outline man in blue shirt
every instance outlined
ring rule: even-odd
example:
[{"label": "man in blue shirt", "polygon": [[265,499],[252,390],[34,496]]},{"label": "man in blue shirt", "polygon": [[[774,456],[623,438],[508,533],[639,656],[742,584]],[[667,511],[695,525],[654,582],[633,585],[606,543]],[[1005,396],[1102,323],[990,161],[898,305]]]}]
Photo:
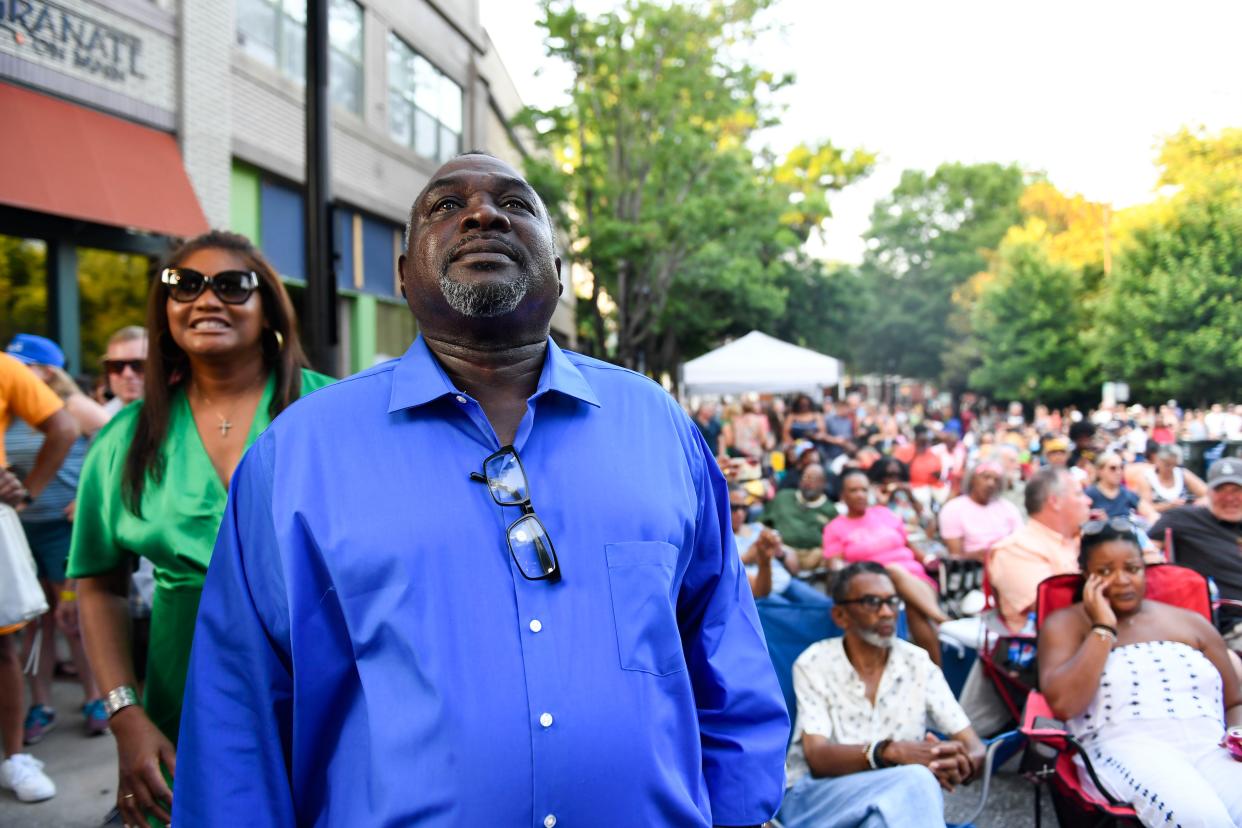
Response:
[{"label": "man in blue shirt", "polygon": [[407,250],[400,262],[402,288],[422,332],[405,356],[308,396],[279,417],[239,465],[204,590],[185,699],[174,800],[177,826],[378,825],[623,828],[638,826],[750,826],[765,822],[779,807],[788,718],[731,534],[726,483],[693,423],[658,385],[629,371],[560,350],[547,334],[561,286],[551,223],[542,201],[513,168],[489,156],[468,153],[443,165],[412,207]]}]

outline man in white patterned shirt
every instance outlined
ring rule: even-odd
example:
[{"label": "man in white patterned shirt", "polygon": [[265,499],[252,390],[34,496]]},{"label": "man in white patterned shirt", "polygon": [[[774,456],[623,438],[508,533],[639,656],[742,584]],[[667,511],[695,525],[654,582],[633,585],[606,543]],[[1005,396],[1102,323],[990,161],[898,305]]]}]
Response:
[{"label": "man in white patterned shirt", "polygon": [[[895,636],[901,602],[883,566],[859,561],[840,571],[833,593],[833,621],[846,632],[843,637],[816,642],[797,659],[793,672],[798,714],[786,766],[786,794],[779,816],[787,828],[910,828],[943,824],[943,790],[971,781],[982,764],[985,749],[937,667],[923,650]],[[944,742],[927,731],[951,734]]]}]

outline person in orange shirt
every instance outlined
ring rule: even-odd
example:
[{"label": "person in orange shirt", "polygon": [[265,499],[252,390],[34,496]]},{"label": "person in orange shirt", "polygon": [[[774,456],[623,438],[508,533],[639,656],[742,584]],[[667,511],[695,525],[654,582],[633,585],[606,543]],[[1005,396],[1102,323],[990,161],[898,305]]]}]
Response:
[{"label": "person in orange shirt", "polygon": [[909,482],[913,493],[925,508],[930,508],[933,499],[938,503],[943,502],[944,496],[948,491],[945,480],[945,470],[943,456],[932,449],[932,436],[930,430],[924,425],[920,424],[914,428],[914,442],[897,448],[893,452],[894,457],[906,464],[909,470]]},{"label": "person in orange shirt", "polygon": [[[48,386],[23,364],[10,356],[0,353],[0,436],[6,431],[13,417],[18,417],[44,433],[45,440],[32,468],[23,482],[5,468],[4,448],[0,439],[0,502],[20,510],[36,498],[54,477],[80,432],[74,418],[65,410],[63,402]],[[49,798],[55,794],[55,786],[42,771],[42,763],[22,751],[24,706],[24,690],[19,653],[18,636],[11,632],[0,636],[0,745],[4,759],[0,764],[0,788],[14,791],[20,800],[30,802]]]},{"label": "person in orange shirt", "polygon": [[1026,485],[1025,504],[1029,519],[1026,525],[994,546],[988,561],[988,576],[1004,622],[1014,632],[1021,630],[1036,602],[1038,583],[1053,575],[1078,571],[1078,536],[1081,526],[1088,519],[1091,501],[1085,494],[1079,481],[1064,467],[1048,466],[1036,473]]}]

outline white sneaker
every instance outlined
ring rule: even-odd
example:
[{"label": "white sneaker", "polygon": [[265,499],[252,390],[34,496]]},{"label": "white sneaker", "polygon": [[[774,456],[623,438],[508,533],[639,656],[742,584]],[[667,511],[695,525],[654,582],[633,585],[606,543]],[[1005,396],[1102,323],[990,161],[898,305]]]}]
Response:
[{"label": "white sneaker", "polygon": [[13,790],[20,801],[27,802],[37,802],[52,798],[56,793],[55,785],[42,770],[44,764],[29,754],[14,754],[0,764],[0,788]]}]

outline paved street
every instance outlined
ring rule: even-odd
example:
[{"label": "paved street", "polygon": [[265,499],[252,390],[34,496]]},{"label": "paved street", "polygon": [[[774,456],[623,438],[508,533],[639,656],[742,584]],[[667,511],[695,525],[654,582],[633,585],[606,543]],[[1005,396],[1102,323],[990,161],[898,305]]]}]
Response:
[{"label": "paved street", "polygon": [[58,795],[44,803],[30,804],[21,803],[8,791],[0,791],[0,825],[4,828],[93,828],[99,825],[113,804],[116,790],[116,766],[114,742],[111,735],[85,737],[80,710],[81,691],[76,683],[59,680],[54,684],[54,700],[58,716],[57,726],[42,742],[30,749],[31,753],[46,764],[45,770],[57,785]]},{"label": "paved street", "polygon": [[[83,735],[79,710],[80,693],[75,683],[57,681],[54,692],[59,725],[31,752],[46,763],[46,770],[58,786],[58,796],[46,802],[32,805],[20,803],[8,792],[0,792],[0,825],[4,828],[96,828],[110,808],[114,798],[116,781],[114,744],[111,736],[88,738]],[[976,824],[980,828],[1029,828],[1034,825],[1031,788],[1028,782],[1014,774],[1002,772],[994,780],[988,807]],[[968,813],[977,802],[979,787],[970,787],[948,797],[946,817],[951,821]],[[1045,795],[1045,826],[1056,826],[1050,802]]]}]

